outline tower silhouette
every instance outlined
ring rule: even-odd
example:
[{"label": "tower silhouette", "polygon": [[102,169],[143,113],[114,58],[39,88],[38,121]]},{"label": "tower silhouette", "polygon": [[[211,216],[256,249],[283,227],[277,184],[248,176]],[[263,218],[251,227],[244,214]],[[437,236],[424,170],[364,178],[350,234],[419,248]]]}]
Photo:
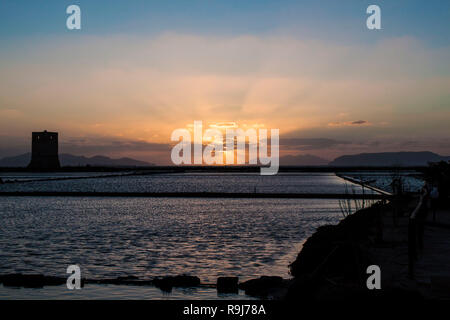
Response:
[{"label": "tower silhouette", "polygon": [[31,161],[28,167],[35,169],[56,169],[60,167],[60,164],[58,156],[58,132],[47,132],[46,130],[42,132],[32,132],[32,156]]}]

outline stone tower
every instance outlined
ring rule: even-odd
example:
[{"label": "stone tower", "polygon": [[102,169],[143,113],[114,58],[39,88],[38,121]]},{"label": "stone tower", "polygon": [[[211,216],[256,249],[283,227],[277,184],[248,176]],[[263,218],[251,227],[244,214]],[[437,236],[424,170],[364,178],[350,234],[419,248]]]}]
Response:
[{"label": "stone tower", "polygon": [[32,156],[31,161],[28,167],[35,169],[56,169],[60,167],[58,155],[58,132],[47,132],[46,130],[43,132],[32,132]]}]

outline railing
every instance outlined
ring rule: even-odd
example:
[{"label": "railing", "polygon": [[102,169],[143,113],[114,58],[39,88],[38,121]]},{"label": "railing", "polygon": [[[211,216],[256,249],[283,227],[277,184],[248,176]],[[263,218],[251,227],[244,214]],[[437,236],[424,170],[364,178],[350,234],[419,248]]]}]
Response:
[{"label": "railing", "polygon": [[375,187],[359,179],[354,178],[354,177],[343,175],[339,173],[335,173],[335,175],[339,177],[352,183],[357,184],[365,188],[367,188],[376,192],[383,195],[388,196],[393,196],[393,194],[384,190]]},{"label": "railing", "polygon": [[422,193],[418,204],[410,216],[408,226],[408,257],[409,261],[408,268],[410,278],[414,278],[414,265],[417,260],[418,256],[418,251],[423,249],[423,238],[425,217],[427,212],[427,195]]}]

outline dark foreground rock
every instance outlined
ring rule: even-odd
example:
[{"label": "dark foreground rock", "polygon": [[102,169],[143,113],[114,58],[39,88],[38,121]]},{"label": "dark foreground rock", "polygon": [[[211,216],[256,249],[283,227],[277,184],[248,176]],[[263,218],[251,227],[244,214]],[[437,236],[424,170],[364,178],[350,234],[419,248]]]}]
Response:
[{"label": "dark foreground rock", "polygon": [[55,286],[65,284],[67,280],[66,278],[63,278],[51,276],[46,276],[38,274],[21,274],[16,274],[0,275],[0,282],[6,287],[13,287],[36,288],[41,288],[45,286]]},{"label": "dark foreground rock", "polygon": [[366,284],[366,267],[374,263],[368,253],[367,247],[378,240],[377,235],[379,234],[380,216],[382,210],[389,210],[389,205],[376,204],[371,207],[358,211],[342,220],[339,224],[319,227],[313,235],[307,239],[296,259],[290,266],[290,273],[295,277],[288,291],[287,299],[318,300],[327,299],[333,290],[332,296],[337,298],[349,295],[354,296],[360,295],[360,291],[367,291]]},{"label": "dark foreground rock", "polygon": [[285,280],[281,277],[277,276],[261,276],[260,278],[254,279],[249,280],[239,284],[239,288],[245,291],[245,294],[252,296],[263,298],[270,296],[279,295],[279,292],[287,288],[289,284],[289,280]]},{"label": "dark foreground rock", "polygon": [[336,225],[327,225],[319,227],[313,235],[307,239],[296,259],[289,267],[292,275],[296,277],[325,271],[352,278],[360,276],[360,268],[356,270],[354,268],[361,264],[365,265],[369,262],[361,249],[376,239],[371,237],[372,231],[379,224],[380,214],[381,210],[386,210],[385,206],[377,204],[371,207],[361,210],[353,214],[348,216]]},{"label": "dark foreground rock", "polygon": [[198,277],[194,276],[183,275],[180,275],[176,276],[169,276],[167,277],[154,279],[153,282],[154,286],[155,286],[161,289],[161,290],[170,292],[171,291],[173,287],[196,287],[200,285],[200,280]]},{"label": "dark foreground rock", "polygon": [[149,286],[153,285],[153,281],[151,280],[140,280],[138,277],[134,276],[122,276],[124,277],[120,277],[108,279],[87,279],[85,282],[88,284],[103,284],[124,285],[128,285],[145,286]]},{"label": "dark foreground rock", "polygon": [[220,293],[238,293],[238,277],[219,277],[217,280],[217,292]]},{"label": "dark foreground rock", "polygon": [[[180,275],[176,276],[170,276],[162,278],[142,280],[134,276],[127,276],[114,278],[98,279],[81,279],[81,285],[90,284],[103,284],[124,285],[147,286],[154,286],[166,291],[170,291],[172,287],[196,287],[200,285],[200,279],[195,276]],[[67,281],[67,278],[37,274],[19,274],[10,274],[0,275],[0,283],[7,287],[41,288],[45,286],[52,286],[65,285]]]},{"label": "dark foreground rock", "polygon": [[[294,278],[288,290],[286,298],[292,301],[302,301],[313,300],[317,301],[330,300],[366,300],[375,298],[387,300],[396,297],[396,299],[420,299],[419,295],[409,288],[398,287],[390,278],[382,277],[382,290],[369,290],[366,283],[368,278],[367,267],[371,265],[377,265],[383,270],[382,275],[392,274],[391,267],[383,261],[390,261],[395,257],[390,257],[391,252],[398,252],[391,249],[403,246],[407,249],[406,243],[390,239],[387,235],[389,230],[405,232],[406,227],[386,230],[386,226],[388,222],[393,225],[392,218],[393,211],[401,215],[403,210],[408,210],[409,199],[405,198],[399,202],[386,204],[378,203],[348,216],[338,224],[319,227],[315,233],[307,240],[297,258],[290,266],[290,271]],[[379,253],[384,249],[384,255]],[[390,256],[387,260],[383,256]]]}]

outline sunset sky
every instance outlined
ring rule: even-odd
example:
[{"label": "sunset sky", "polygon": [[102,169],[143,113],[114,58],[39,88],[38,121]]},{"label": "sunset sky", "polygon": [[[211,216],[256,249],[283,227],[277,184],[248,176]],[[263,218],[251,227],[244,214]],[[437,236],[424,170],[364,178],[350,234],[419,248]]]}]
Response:
[{"label": "sunset sky", "polygon": [[[330,160],[342,154],[389,151],[431,151],[450,156],[450,1],[293,1],[288,0],[118,1],[1,1],[0,6],[0,158],[30,152],[31,131],[49,130],[60,132],[60,152],[90,156],[98,154],[116,157],[126,156],[157,163],[167,163],[170,156],[170,135],[174,129],[187,127],[199,119],[209,126],[231,121],[241,127],[280,128],[281,154],[312,154]],[[66,27],[66,6],[78,3],[82,12],[82,30],[69,31]],[[366,25],[366,7],[377,3],[382,9],[382,30],[367,30]]]}]

